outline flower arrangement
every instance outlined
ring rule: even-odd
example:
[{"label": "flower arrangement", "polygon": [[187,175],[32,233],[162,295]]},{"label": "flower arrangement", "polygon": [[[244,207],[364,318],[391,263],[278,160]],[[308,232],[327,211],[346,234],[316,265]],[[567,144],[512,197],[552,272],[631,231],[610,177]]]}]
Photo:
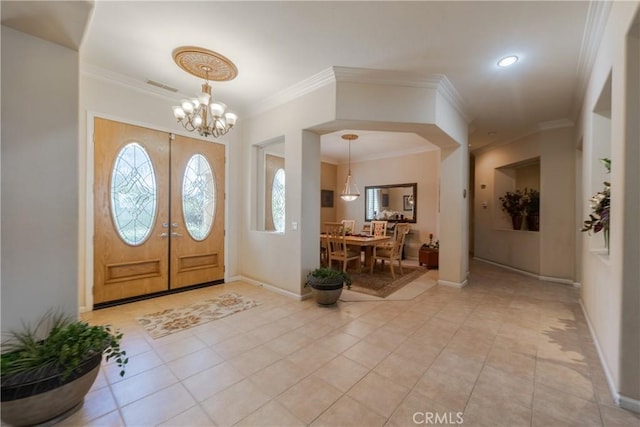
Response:
[{"label": "flower arrangement", "polygon": [[540,205],[540,193],[538,190],[525,188],[523,198],[524,211],[528,216],[539,215]]},{"label": "flower arrangement", "polygon": [[[589,218],[583,222],[582,232],[592,232],[597,233],[602,230],[605,234],[605,242],[608,238],[610,214],[610,183],[605,180],[603,190],[598,192],[590,198],[590,207],[592,211],[589,215]],[[611,160],[607,158],[601,159],[601,161],[607,170],[609,174],[611,170]]]},{"label": "flower arrangement", "polygon": [[519,189],[514,192],[506,192],[504,196],[499,197],[502,206],[502,210],[508,214],[512,217],[518,215],[522,215],[524,211],[524,195]]}]

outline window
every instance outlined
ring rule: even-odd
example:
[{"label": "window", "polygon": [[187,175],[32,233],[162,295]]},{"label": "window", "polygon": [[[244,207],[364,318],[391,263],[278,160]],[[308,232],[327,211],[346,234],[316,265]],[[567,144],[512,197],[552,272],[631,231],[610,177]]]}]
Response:
[{"label": "window", "polygon": [[116,157],[111,176],[111,210],[116,230],[125,243],[134,246],[142,244],[149,236],[154,225],[157,209],[157,191],[155,173],[151,160],[145,149],[135,141],[124,146]]},{"label": "window", "polygon": [[209,163],[205,157],[200,154],[196,154],[191,157],[186,166],[183,178],[182,197],[182,205],[183,213],[186,229],[193,239],[200,241],[204,240],[210,233],[214,221],[216,203],[215,196],[215,182],[213,172]]},{"label": "window", "polygon": [[253,150],[255,162],[253,183],[255,181],[256,188],[252,221],[258,231],[285,232],[285,158],[284,154],[285,146],[283,137],[276,139],[255,145]]},{"label": "window", "polygon": [[284,232],[285,228],[285,170],[281,168],[276,171],[273,181],[271,200],[271,210],[274,227],[276,232]]}]

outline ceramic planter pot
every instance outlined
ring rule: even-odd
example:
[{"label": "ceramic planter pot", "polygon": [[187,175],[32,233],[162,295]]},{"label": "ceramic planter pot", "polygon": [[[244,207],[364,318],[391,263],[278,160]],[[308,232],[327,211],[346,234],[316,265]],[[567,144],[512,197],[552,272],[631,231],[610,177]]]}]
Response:
[{"label": "ceramic planter pot", "polygon": [[53,374],[41,379],[36,379],[15,384],[1,385],[1,418],[3,422],[15,426],[28,426],[65,418],[81,407],[85,396],[93,384],[99,371],[102,358],[101,353],[92,357],[79,366],[77,370],[69,377],[63,380],[60,374]]},{"label": "ceramic planter pot", "polygon": [[341,295],[343,287],[343,283],[342,279],[332,279],[308,277],[308,284],[311,288],[316,302],[321,305],[328,305],[335,304]]}]

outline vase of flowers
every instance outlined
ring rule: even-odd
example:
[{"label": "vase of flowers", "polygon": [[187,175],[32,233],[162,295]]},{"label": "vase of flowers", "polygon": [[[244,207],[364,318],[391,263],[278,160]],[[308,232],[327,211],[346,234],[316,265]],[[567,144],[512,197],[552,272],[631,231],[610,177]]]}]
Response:
[{"label": "vase of flowers", "polygon": [[519,189],[514,192],[506,192],[504,196],[499,197],[502,210],[510,216],[512,221],[512,226],[514,230],[520,230],[522,226],[524,209],[524,203],[523,194]]},{"label": "vase of flowers", "polygon": [[540,199],[540,194],[538,190],[525,188],[524,194],[523,198],[524,210],[526,214],[526,223],[528,231],[539,231],[539,221]]},{"label": "vase of flowers", "polygon": [[[605,180],[603,189],[589,199],[591,211],[588,219],[583,222],[582,232],[589,232],[597,233],[602,231],[604,236],[606,250],[609,251],[609,237],[610,215],[610,183]],[[611,167],[611,160],[607,158],[601,159],[601,161],[607,170],[607,173],[610,173]]]}]

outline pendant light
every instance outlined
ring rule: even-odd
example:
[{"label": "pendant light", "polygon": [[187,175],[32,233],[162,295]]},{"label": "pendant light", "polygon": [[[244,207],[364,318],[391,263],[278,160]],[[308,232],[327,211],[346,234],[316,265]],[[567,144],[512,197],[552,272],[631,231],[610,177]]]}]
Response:
[{"label": "pendant light", "polygon": [[351,141],[358,139],[358,135],[354,134],[346,134],[342,135],[342,139],[347,140],[349,144],[348,173],[343,190],[340,195],[341,198],[346,201],[353,201],[357,199],[360,195],[359,191],[355,182],[352,183],[351,169],[350,165],[351,149]]}]

